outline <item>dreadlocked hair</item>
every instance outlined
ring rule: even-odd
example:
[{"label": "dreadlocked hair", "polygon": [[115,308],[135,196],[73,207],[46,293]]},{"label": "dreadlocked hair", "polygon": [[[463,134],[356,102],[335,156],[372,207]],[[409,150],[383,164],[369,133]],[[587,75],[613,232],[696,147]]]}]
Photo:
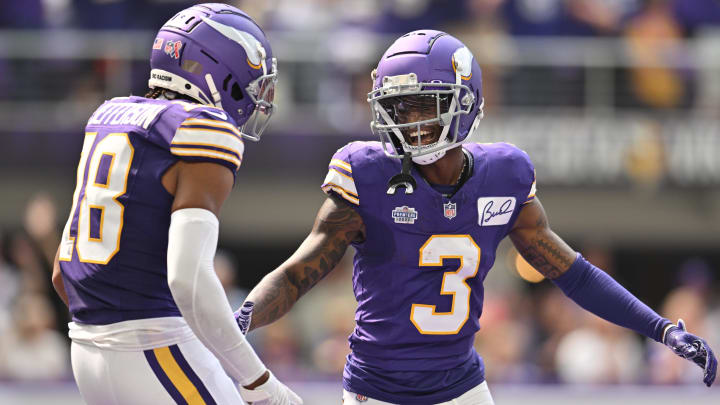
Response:
[{"label": "dreadlocked hair", "polygon": [[144,97],[151,99],[156,99],[162,96],[169,100],[183,100],[194,103],[198,103],[198,101],[186,95],[182,94],[166,89],[159,87],[155,87],[157,88],[152,88],[147,91]]},{"label": "dreadlocked hair", "polygon": [[164,89],[157,87],[156,88],[152,88],[147,91],[144,97],[147,98],[152,99],[156,99],[161,96],[164,91]]}]

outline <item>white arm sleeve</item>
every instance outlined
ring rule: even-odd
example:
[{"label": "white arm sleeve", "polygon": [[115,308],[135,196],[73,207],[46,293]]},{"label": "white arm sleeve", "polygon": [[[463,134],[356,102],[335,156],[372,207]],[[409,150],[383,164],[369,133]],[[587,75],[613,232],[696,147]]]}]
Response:
[{"label": "white arm sleeve", "polygon": [[263,375],[266,369],[240,330],[234,319],[233,313],[221,284],[215,273],[213,263],[218,237],[219,222],[215,215],[208,210],[196,208],[179,209],[171,214],[167,260],[168,272],[168,282],[173,297],[182,315],[200,341],[216,356],[229,376],[242,385],[249,385]]}]

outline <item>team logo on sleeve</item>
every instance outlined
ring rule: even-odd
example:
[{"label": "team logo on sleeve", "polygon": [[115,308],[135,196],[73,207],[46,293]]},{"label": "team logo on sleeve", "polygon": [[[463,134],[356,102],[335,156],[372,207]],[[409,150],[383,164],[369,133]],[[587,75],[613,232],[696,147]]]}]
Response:
[{"label": "team logo on sleeve", "polygon": [[477,200],[479,226],[491,226],[504,225],[508,223],[514,211],[516,205],[516,201],[515,197],[508,196],[504,197],[482,197]]},{"label": "team logo on sleeve", "polygon": [[456,203],[448,202],[443,205],[444,211],[444,216],[449,219],[453,219],[456,215],[457,212]]},{"label": "team logo on sleeve", "polygon": [[181,41],[180,40],[174,41],[168,40],[170,41],[167,41],[164,48],[164,52],[171,57],[175,59],[179,59],[180,55],[180,51],[183,45]]},{"label": "team logo on sleeve", "polygon": [[395,223],[409,224],[413,224],[418,217],[418,213],[415,208],[406,206],[396,207],[392,212],[392,217]]}]

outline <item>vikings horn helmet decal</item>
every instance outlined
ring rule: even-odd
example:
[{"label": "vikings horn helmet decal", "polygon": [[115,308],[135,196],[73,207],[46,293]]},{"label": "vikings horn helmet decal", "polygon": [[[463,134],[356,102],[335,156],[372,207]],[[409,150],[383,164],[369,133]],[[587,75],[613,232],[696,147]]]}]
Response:
[{"label": "vikings horn helmet decal", "polygon": [[230,26],[224,25],[202,16],[202,20],[208,24],[226,37],[238,43],[246,52],[249,65],[254,68],[260,68],[263,59],[266,53],[264,48],[261,43],[250,34],[246,32],[238,30]]},{"label": "vikings horn helmet decal", "polygon": [[259,140],[267,126],[274,110],[274,89],[277,79],[277,62],[273,56],[270,44],[262,30],[247,14],[232,6],[217,3],[196,5],[180,12],[168,21],[158,32],[155,43],[181,42],[182,46],[171,56],[153,46],[151,57],[151,76],[149,82],[149,88],[161,87],[188,96],[200,103],[221,108],[232,117],[244,137],[255,141]]}]

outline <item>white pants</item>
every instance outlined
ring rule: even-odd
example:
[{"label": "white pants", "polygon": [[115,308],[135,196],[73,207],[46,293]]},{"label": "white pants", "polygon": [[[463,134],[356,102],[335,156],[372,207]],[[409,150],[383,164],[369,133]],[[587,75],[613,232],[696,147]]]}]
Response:
[{"label": "white pants", "polygon": [[[74,376],[84,401],[89,405],[171,405],[183,403],[213,405],[245,405],[234,383],[227,375],[216,358],[196,337],[184,335],[180,342],[168,342],[160,346],[155,344],[134,350],[127,343],[140,336],[144,341],[147,333],[129,333],[126,327],[121,340],[116,338],[119,334],[103,332],[103,339],[93,330],[94,339],[87,339],[86,331],[81,339],[74,336],[71,348],[71,357]],[[80,335],[77,329],[83,326],[71,325],[71,335]]]},{"label": "white pants", "polygon": [[[449,401],[443,402],[435,405],[495,405],[491,395],[486,381],[466,392],[456,398]],[[358,395],[347,391],[343,389],[343,405],[391,405],[393,404],[361,396],[362,400],[358,399]]]}]

